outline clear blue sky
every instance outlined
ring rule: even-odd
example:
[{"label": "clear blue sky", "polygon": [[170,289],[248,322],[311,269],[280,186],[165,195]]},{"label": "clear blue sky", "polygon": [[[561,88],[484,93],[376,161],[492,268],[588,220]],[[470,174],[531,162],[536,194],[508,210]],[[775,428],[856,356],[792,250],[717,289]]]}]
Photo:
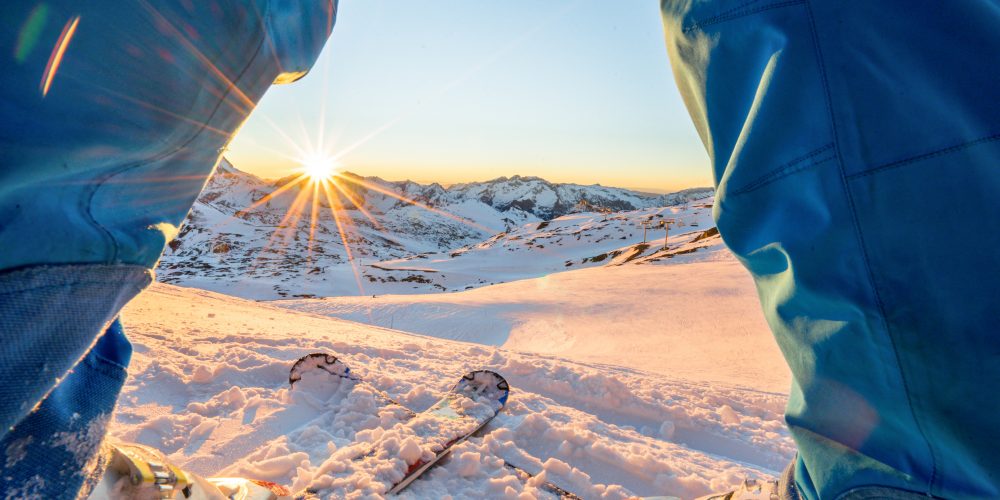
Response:
[{"label": "clear blue sky", "polygon": [[293,84],[271,88],[226,153],[237,167],[271,179],[289,174],[297,165],[287,156],[298,156],[283,134],[305,149],[317,149],[320,134],[331,153],[353,146],[340,160],[343,168],[359,174],[446,184],[520,174],[540,176],[558,182],[590,183],[663,191],[711,184],[707,157],[675,87],[665,49],[657,0],[506,0],[502,1],[438,0],[422,2],[403,0],[341,0],[336,28],[318,63],[306,78]]}]

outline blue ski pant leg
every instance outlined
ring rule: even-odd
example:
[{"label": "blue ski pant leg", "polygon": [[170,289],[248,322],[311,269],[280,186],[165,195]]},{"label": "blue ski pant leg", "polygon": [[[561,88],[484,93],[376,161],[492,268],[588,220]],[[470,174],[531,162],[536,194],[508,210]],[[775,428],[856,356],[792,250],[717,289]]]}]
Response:
[{"label": "blue ski pant leg", "polygon": [[16,424],[0,441],[0,449],[6,450],[3,473],[0,477],[0,491],[5,492],[8,498],[57,498],[62,495],[74,497],[84,482],[97,480],[86,473],[91,469],[100,469],[98,450],[111,417],[111,412],[126,377],[126,368],[132,351],[119,322],[115,321],[73,368],[72,373],[54,387],[37,408]]},{"label": "blue ski pant leg", "polygon": [[0,449],[8,453],[0,461],[0,497],[36,494],[42,498],[75,498],[89,471],[121,385],[130,347],[115,319],[123,305],[151,282],[152,272],[166,243],[172,239],[231,137],[272,82],[289,82],[303,76],[318,56],[334,23],[336,0],[153,0],[140,2],[55,0],[43,2],[12,0],[0,7],[0,150]]},{"label": "blue ski pant leg", "polygon": [[946,498],[1000,498],[1000,401],[994,389],[1000,382],[1000,337],[997,332],[1000,226],[1000,1],[915,2],[895,0],[662,0],[667,44],[679,88],[711,159],[717,194],[714,210],[721,236],[754,276],[765,315],[794,374],[786,420],[800,451],[794,469],[796,486],[806,498],[830,498],[868,486],[881,486]]}]

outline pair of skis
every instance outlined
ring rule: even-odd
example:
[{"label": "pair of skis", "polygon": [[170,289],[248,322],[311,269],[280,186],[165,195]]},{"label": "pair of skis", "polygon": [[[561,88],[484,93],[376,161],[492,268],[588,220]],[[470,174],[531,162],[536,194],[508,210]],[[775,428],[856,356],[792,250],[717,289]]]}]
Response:
[{"label": "pair of skis", "polygon": [[[466,373],[443,398],[423,412],[417,413],[401,405],[384,392],[366,383],[345,364],[334,355],[325,353],[314,353],[302,357],[295,362],[289,373],[289,383],[293,387],[305,378],[338,377],[362,384],[380,400],[383,408],[398,408],[404,414],[403,425],[411,427],[414,435],[422,435],[428,448],[434,450],[432,456],[423,456],[412,462],[408,462],[401,478],[395,478],[386,493],[397,494],[448,455],[453,448],[484,429],[504,407],[509,395],[509,385],[503,377],[493,371],[479,370]],[[388,456],[397,450],[386,449],[397,444],[388,439],[377,440],[368,451],[353,458],[352,465],[363,468],[366,460]],[[577,496],[549,482],[537,486],[563,500],[581,500]],[[534,475],[525,470],[505,461],[505,465],[520,479],[526,481]]]},{"label": "pair of skis", "polygon": [[[466,373],[445,396],[427,410],[417,413],[405,408],[386,394],[364,382],[333,354],[315,353],[300,358],[290,370],[289,383],[293,387],[305,378],[337,377],[363,384],[372,391],[385,407],[399,407],[404,409],[406,417],[400,424],[385,433],[392,436],[378,439],[367,452],[353,458],[350,469],[363,471],[371,467],[371,474],[391,484],[386,493],[397,494],[450,453],[455,446],[463,442],[490,422],[504,407],[509,395],[509,385],[503,377],[493,371],[479,370]],[[385,471],[384,462],[400,460],[406,463],[406,470]]]}]

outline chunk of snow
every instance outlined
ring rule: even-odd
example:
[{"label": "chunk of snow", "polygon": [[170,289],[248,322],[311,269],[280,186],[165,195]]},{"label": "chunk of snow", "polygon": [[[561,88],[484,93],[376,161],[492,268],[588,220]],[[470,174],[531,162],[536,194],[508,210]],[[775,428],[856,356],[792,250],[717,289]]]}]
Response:
[{"label": "chunk of snow", "polygon": [[741,422],[740,418],[733,408],[728,405],[723,405],[718,409],[718,413],[724,423],[732,425],[736,425]]},{"label": "chunk of snow", "polygon": [[422,452],[418,440],[412,437],[410,437],[403,441],[399,451],[399,456],[409,464],[414,464],[421,458]]}]

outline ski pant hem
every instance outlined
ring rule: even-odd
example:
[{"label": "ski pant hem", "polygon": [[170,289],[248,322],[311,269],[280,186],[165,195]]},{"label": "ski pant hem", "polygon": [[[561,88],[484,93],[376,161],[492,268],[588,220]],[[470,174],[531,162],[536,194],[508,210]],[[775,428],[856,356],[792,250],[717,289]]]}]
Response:
[{"label": "ski pant hem", "polygon": [[[915,500],[935,498],[921,493],[878,485],[856,487],[842,493],[835,498],[838,500]],[[778,482],[778,495],[783,500],[803,500],[806,498],[801,493],[795,481],[795,471],[798,458],[797,456],[785,468]]]}]

